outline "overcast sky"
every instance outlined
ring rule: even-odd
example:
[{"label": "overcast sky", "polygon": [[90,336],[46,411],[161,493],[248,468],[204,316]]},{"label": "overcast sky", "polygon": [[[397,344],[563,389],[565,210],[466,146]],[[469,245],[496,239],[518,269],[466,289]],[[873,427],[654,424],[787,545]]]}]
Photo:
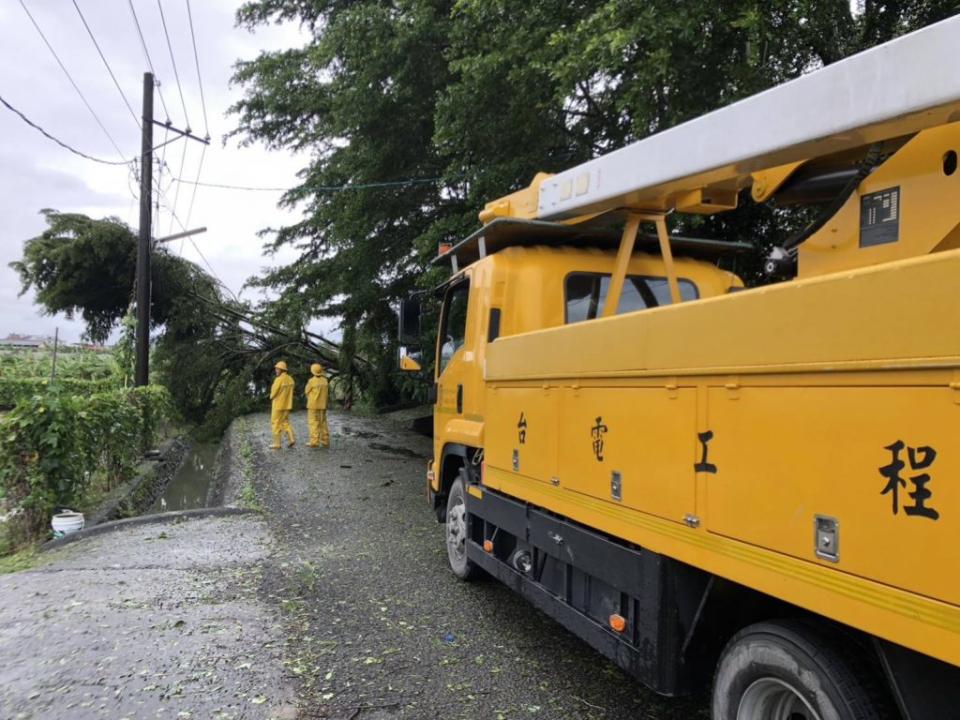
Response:
[{"label": "overcast sky", "polygon": [[[11,332],[52,335],[56,326],[67,341],[79,341],[84,324],[58,316],[42,316],[29,294],[18,298],[19,282],[7,263],[20,258],[23,241],[40,233],[46,226],[38,212],[43,208],[85,213],[94,217],[117,216],[136,230],[139,214],[135,185],[125,167],[104,166],[75,156],[51,142],[4,107],[0,110],[0,338]],[[192,9],[211,140],[204,159],[201,182],[289,188],[307,159],[258,147],[238,148],[235,140],[223,145],[222,138],[237,122],[225,111],[240,95],[240,90],[229,86],[232,64],[239,58],[253,58],[262,50],[303,44],[297,26],[266,27],[253,34],[234,27],[234,12],[239,3],[232,0],[192,0]],[[118,160],[116,150],[88,111],[17,0],[0,0],[0,95],[44,129],[84,153],[107,159]],[[176,216],[191,227],[206,226],[210,230],[194,239],[218,276],[235,292],[265,265],[291,260],[291,252],[264,259],[258,230],[296,220],[293,214],[277,208],[278,193],[232,191],[200,187],[188,222],[191,186],[170,184],[171,173],[164,173],[165,204],[176,205]],[[36,22],[127,159],[140,153],[140,132],[70,0],[24,0]],[[140,116],[143,72],[148,69],[128,4],[123,0],[76,0],[136,115]],[[203,136],[204,121],[185,0],[162,0],[191,129]],[[185,119],[156,0],[133,0],[172,121],[183,128]],[[195,179],[201,145],[179,141],[168,148],[165,159],[174,176],[179,174],[184,147],[188,148],[182,177]],[[180,230],[162,206],[155,234],[161,236]],[[192,261],[203,262],[189,241],[171,245]],[[165,120],[163,107],[155,98],[156,118]],[[163,140],[163,130],[156,129],[155,144]]]}]

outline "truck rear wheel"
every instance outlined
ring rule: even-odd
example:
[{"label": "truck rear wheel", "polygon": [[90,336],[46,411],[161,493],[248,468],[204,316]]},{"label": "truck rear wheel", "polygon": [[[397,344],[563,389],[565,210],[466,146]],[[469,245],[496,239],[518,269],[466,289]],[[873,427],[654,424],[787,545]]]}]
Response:
[{"label": "truck rear wheel", "polygon": [[715,678],[712,706],[712,720],[886,720],[890,717],[882,690],[870,671],[821,628],[814,624],[785,621],[760,623],[745,628],[730,641],[720,659]]},{"label": "truck rear wheel", "polygon": [[448,495],[446,515],[446,544],[449,563],[452,571],[459,578],[466,581],[475,577],[479,571],[476,565],[468,559],[466,554],[467,524],[464,484],[462,478],[458,478],[451,486]]}]

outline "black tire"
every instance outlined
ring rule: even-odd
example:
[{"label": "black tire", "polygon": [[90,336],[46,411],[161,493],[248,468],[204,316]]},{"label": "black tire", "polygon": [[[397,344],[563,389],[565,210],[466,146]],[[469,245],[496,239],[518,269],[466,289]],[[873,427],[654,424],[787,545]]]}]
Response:
[{"label": "black tire", "polygon": [[452,571],[460,580],[468,581],[478,576],[479,568],[466,557],[466,521],[464,484],[462,479],[458,478],[451,487],[448,494],[445,527],[445,541],[449,563]]},{"label": "black tire", "polygon": [[857,644],[842,631],[812,622],[782,621],[760,623],[745,628],[731,639],[720,658],[715,676],[712,704],[712,720],[891,720],[888,698],[873,669],[857,652]]}]

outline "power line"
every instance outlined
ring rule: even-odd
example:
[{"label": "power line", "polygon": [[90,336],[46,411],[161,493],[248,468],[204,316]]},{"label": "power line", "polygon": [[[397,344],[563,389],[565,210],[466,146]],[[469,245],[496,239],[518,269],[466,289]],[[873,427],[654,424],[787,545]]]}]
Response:
[{"label": "power line", "polygon": [[[182,174],[185,166],[188,143],[185,142],[184,145],[181,160],[180,170],[178,174]],[[179,194],[181,184],[177,182],[173,204],[173,210],[170,212],[175,212],[178,204]],[[171,218],[170,228],[168,233],[172,233],[173,221]]]},{"label": "power line", "polygon": [[50,140],[54,142],[70,152],[84,158],[104,165],[121,166],[130,164],[131,161],[111,161],[95,157],[75,149],[63,141],[54,136],[37,124],[32,121],[25,115],[0,96],[0,102],[10,110],[16,114],[26,123],[38,131]]},{"label": "power line", "polygon": [[[158,181],[158,186],[160,186],[162,177],[162,172],[165,165],[166,167],[166,145],[164,145],[163,152],[158,165],[159,172]],[[169,133],[169,129],[165,126],[164,133],[164,140],[166,141],[168,137]],[[158,200],[157,209],[157,214],[159,217],[159,202]],[[171,175],[172,178],[172,172]]]},{"label": "power line", "polygon": [[210,137],[207,117],[207,113],[200,69],[199,64],[198,54],[191,7],[190,0],[186,0],[189,24],[194,54],[199,88],[204,122],[205,124],[205,134],[208,139]]},{"label": "power line", "polygon": [[76,0],[72,0],[74,6],[79,14],[80,18],[105,66],[130,113],[139,128],[141,124],[140,121],[120,85],[101,49]]},{"label": "power line", "polygon": [[161,0],[157,0],[157,2],[161,18],[163,30],[165,35],[169,53],[183,109],[187,132],[190,132],[190,124],[177,68],[165,18],[162,6]]},{"label": "power line", "polygon": [[[188,235],[185,239],[189,240],[207,268],[212,276],[217,282],[224,289],[237,300],[239,301],[238,297],[221,279],[198,246],[193,237]],[[177,215],[175,211],[165,202],[164,205],[182,231],[187,233],[187,228]],[[166,192],[158,192],[158,203],[160,194],[166,199]],[[181,244],[181,254],[183,247],[183,241]]]},{"label": "power line", "polygon": [[[383,189],[436,183],[441,182],[444,178],[413,178],[403,180],[333,186],[321,186],[309,188],[316,192],[333,192],[374,189]],[[174,177],[174,182],[214,188],[247,191],[278,192],[285,192],[291,189],[287,187],[268,187],[246,186],[203,182],[187,180],[180,177]]]},{"label": "power line", "polygon": [[[157,236],[157,227],[160,221],[160,198],[161,196],[160,189],[162,185],[162,165],[158,164],[157,169],[155,188],[153,192],[156,196],[154,211],[151,215],[150,220],[150,226],[149,233],[151,238]],[[151,194],[151,201],[154,195]]]},{"label": "power line", "polygon": [[192,236],[188,236],[188,239],[191,243],[196,251],[210,271],[211,275],[215,278],[219,285],[229,292],[236,300],[240,300],[237,296],[222,280],[217,274],[196,243]]},{"label": "power line", "polygon": [[[162,198],[165,202],[162,203],[163,207],[171,214],[171,218],[175,220],[182,230],[186,230],[185,225],[176,214],[169,201],[168,192],[172,184],[172,176],[171,179],[171,184],[164,188],[161,181],[163,166],[169,170],[169,166],[164,162],[161,166],[158,162],[158,176],[157,181],[153,186],[153,192],[156,196],[156,207],[160,207]],[[157,213],[159,216],[159,208]]]},{"label": "power line", "polygon": [[130,163],[127,176],[127,185],[132,199],[128,213],[134,218],[130,221],[131,228],[136,221],[136,216],[133,215],[134,209],[138,203],[139,197],[138,193],[131,184],[132,179],[135,183],[138,177],[137,168],[137,159]]},{"label": "power line", "polygon": [[180,219],[170,205],[165,191],[161,192],[160,193],[158,188],[158,197],[157,202],[160,203],[161,196],[167,202],[163,202],[163,205],[170,214],[182,231],[186,231],[186,228]]},{"label": "power line", "polygon": [[[165,141],[151,148],[151,154],[162,148],[165,150],[163,156],[155,156],[156,178],[152,185],[157,199],[150,202],[154,204],[155,212],[151,214],[151,234],[155,235],[156,228],[160,223],[159,219],[161,206],[160,197],[167,197],[166,193],[173,184],[172,172],[165,160],[166,146],[182,138],[178,135],[167,141],[165,133]],[[130,175],[139,186],[140,180],[138,157],[130,161]],[[166,189],[162,187],[162,174],[165,167],[172,177]],[[130,178],[128,175],[128,187],[135,200],[139,198],[138,194],[129,186]],[[164,205],[168,210],[170,205]]]},{"label": "power line", "polygon": [[187,214],[187,225],[189,225],[192,214],[195,199],[198,187],[199,180],[201,173],[205,156],[206,146],[204,144],[201,154],[198,165],[196,180],[193,185],[190,202]]},{"label": "power line", "polygon": [[[146,60],[152,74],[157,77],[142,31],[132,0],[128,0],[128,4],[133,18],[144,54]],[[163,96],[159,80],[156,80],[156,87],[161,104],[163,107],[168,125],[171,117]]]},{"label": "power line", "polygon": [[212,188],[249,191],[280,192],[284,192],[290,189],[286,187],[261,187],[243,186],[224,184],[203,182],[187,180],[179,177],[172,179],[176,182],[190,184],[195,186],[199,186]]},{"label": "power line", "polygon": [[20,0],[21,6],[40,36],[43,41],[48,48],[63,72],[98,125],[109,140],[121,158],[124,158],[124,154],[88,101],[45,35],[37,22],[25,4],[24,0]]},{"label": "power line", "polygon": [[154,211],[151,216],[150,236],[154,238],[157,234],[157,228],[160,224],[160,201],[162,190],[163,163],[159,161],[155,155],[154,160],[156,171],[155,178],[151,178],[152,184],[152,193],[151,197],[156,196],[154,207]]}]

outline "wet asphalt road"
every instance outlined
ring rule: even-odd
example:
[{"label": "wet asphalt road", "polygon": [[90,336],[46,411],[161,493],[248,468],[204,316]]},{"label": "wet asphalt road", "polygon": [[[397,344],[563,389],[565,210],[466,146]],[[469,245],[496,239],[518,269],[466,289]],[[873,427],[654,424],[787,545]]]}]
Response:
[{"label": "wet asphalt road", "polygon": [[295,684],[283,676],[284,633],[278,612],[259,598],[263,569],[274,548],[264,521],[254,515],[189,520],[174,524],[149,524],[91,537],[47,553],[33,569],[0,576],[0,719],[5,720],[131,720],[147,718],[178,720],[295,720]]},{"label": "wet asphalt road", "polygon": [[[259,593],[263,601],[280,610],[285,679],[294,685],[301,717],[346,720],[389,718],[550,719],[708,719],[705,701],[663,699],[645,690],[612,664],[501,585],[491,580],[462,584],[448,572],[442,530],[424,499],[424,470],[430,451],[429,439],[396,428],[384,419],[332,414],[332,448],[270,451],[269,420],[265,414],[246,417],[239,430],[248,434],[252,449],[256,493],[275,541],[274,552],[265,564]],[[305,414],[296,412],[292,418],[300,444],[306,441]]]}]

